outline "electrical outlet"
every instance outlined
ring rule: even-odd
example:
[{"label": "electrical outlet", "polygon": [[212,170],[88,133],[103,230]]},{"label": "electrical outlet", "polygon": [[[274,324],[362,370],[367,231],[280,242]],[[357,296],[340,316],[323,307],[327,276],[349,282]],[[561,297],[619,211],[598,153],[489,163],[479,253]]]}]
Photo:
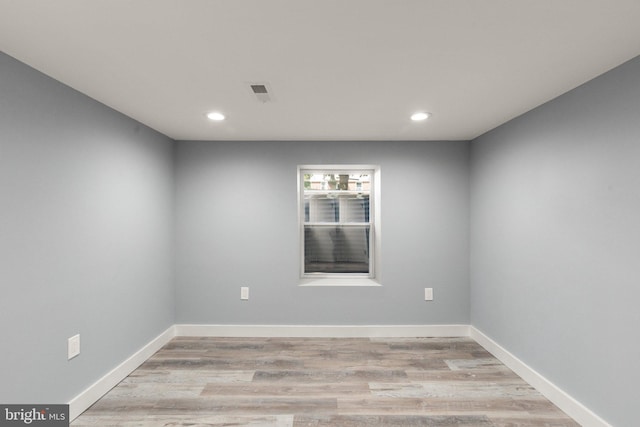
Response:
[{"label": "electrical outlet", "polygon": [[425,288],[425,300],[428,301],[432,301],[433,299],[433,288]]},{"label": "electrical outlet", "polygon": [[249,287],[241,287],[241,300],[248,300],[249,298]]},{"label": "electrical outlet", "polygon": [[80,354],[80,335],[78,334],[74,336],[69,338],[68,339],[68,360],[72,359]]}]

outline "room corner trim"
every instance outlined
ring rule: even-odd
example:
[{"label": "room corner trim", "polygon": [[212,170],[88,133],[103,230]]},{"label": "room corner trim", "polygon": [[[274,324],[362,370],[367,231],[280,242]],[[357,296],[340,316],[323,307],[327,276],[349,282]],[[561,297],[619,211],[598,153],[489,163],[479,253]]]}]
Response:
[{"label": "room corner trim", "polygon": [[597,427],[610,427],[612,426],[571,396],[515,356],[479,330],[473,326],[470,326],[470,337],[478,343],[509,368],[522,378],[558,407],[582,426]]},{"label": "room corner trim", "polygon": [[172,339],[176,336],[175,330],[175,326],[172,326],[144,346],[138,351],[86,389],[75,397],[69,403],[69,417],[71,421],[75,419],[104,395],[132,372]]},{"label": "room corner trim", "polygon": [[213,337],[285,337],[289,338],[300,337],[356,338],[389,337],[469,337],[469,325],[211,325],[189,324],[176,324],[176,336]]}]

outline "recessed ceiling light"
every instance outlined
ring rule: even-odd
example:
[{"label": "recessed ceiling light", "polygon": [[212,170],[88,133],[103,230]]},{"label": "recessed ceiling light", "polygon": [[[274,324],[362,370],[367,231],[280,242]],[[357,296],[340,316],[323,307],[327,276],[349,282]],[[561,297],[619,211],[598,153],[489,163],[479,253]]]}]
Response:
[{"label": "recessed ceiling light", "polygon": [[225,116],[221,113],[217,112],[211,112],[207,114],[207,118],[213,121],[221,121],[225,120]]},{"label": "recessed ceiling light", "polygon": [[414,121],[421,121],[425,120],[431,116],[431,113],[423,112],[418,112],[411,115],[411,120]]}]

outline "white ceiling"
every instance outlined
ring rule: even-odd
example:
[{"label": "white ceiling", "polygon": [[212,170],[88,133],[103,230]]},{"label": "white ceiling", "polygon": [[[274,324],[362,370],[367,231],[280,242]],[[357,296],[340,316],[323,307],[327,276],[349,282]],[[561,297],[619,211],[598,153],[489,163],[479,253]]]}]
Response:
[{"label": "white ceiling", "polygon": [[[561,94],[640,54],[640,0],[184,0],[0,0],[0,49],[52,77],[177,140],[465,140],[473,138]],[[247,86],[251,82],[268,83],[273,102],[260,103]],[[422,123],[411,122],[408,115],[418,110],[433,112],[433,117]],[[227,120],[220,123],[209,122],[204,115],[213,109],[226,113]]]}]

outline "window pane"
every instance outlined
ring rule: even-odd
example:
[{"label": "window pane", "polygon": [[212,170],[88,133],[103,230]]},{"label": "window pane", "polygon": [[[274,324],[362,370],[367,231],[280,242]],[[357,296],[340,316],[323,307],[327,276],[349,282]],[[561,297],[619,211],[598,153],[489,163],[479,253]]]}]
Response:
[{"label": "window pane", "polygon": [[369,225],[342,226],[338,225],[305,225],[304,229],[305,249],[305,273],[369,273],[369,238],[370,230]]},{"label": "window pane", "polygon": [[342,171],[333,173],[322,172],[318,173],[303,173],[304,190],[327,190],[350,191],[370,191],[371,176],[367,173]]},{"label": "window pane", "polygon": [[305,194],[304,199],[304,219],[305,223],[320,223],[324,222],[347,223],[369,223],[369,196],[361,194],[342,194],[330,193],[328,194]]},{"label": "window pane", "polygon": [[341,197],[340,196],[342,212],[341,217],[341,222],[352,223],[362,223],[369,222],[369,196],[357,195],[346,195]]},{"label": "window pane", "polygon": [[340,218],[340,211],[339,200],[334,197],[330,197],[325,194],[317,195],[309,195],[305,194],[305,222],[339,222]]}]

